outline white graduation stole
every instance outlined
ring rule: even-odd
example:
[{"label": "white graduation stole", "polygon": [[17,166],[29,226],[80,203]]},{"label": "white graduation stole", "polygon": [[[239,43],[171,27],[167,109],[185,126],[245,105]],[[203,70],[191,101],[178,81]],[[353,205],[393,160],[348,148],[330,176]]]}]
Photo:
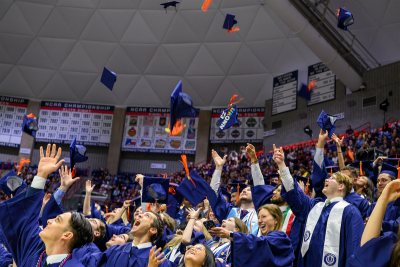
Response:
[{"label": "white graduation stole", "polygon": [[[334,206],[330,212],[328,219],[327,224],[324,243],[324,247],[322,261],[322,267],[337,267],[338,265],[339,254],[340,238],[341,225],[344,208],[350,204],[343,200]],[[325,202],[320,202],[313,207],[308,216],[301,249],[302,258],[307,253],[314,230],[322,212],[323,207],[325,206]]]},{"label": "white graduation stole", "polygon": [[[252,235],[257,236],[258,230],[259,232],[258,221],[258,217],[256,212],[255,209],[249,209],[248,212],[242,220],[247,226],[248,228],[249,234],[254,234]],[[228,215],[226,219],[228,219],[231,217],[236,217],[240,219],[242,209],[238,208],[232,208]]]},{"label": "white graduation stole", "polygon": [[[291,209],[290,209],[287,214],[283,223],[282,227],[282,231],[286,233],[287,228],[290,218],[292,214],[293,213]],[[288,208],[289,210],[289,207]]]}]

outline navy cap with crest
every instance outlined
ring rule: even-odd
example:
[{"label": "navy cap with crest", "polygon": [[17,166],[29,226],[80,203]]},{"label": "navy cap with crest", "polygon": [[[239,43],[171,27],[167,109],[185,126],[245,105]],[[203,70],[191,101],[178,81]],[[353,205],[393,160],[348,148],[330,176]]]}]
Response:
[{"label": "navy cap with crest", "polygon": [[161,204],[168,204],[169,184],[170,179],[168,178],[147,177],[145,176],[143,180],[143,186],[142,201],[148,203],[155,203],[156,201]]},{"label": "navy cap with crest", "polygon": [[380,174],[384,174],[385,173],[390,175],[396,178],[399,178],[397,177],[398,171],[397,167],[395,167],[391,165],[386,163],[382,163],[381,171]]},{"label": "navy cap with crest", "polygon": [[207,196],[210,202],[217,201],[215,193],[207,182],[194,170],[189,172],[189,177],[194,181],[191,181],[187,178],[184,179],[181,184],[177,187],[176,191],[189,201],[193,206],[197,206],[198,203],[202,202],[205,196]]},{"label": "navy cap with crest", "polygon": [[240,125],[240,121],[237,119],[238,115],[237,110],[237,105],[231,105],[230,107],[221,112],[220,117],[220,119],[218,123],[219,127],[219,132],[220,132],[231,127],[236,125]]},{"label": "navy cap with crest", "polygon": [[163,5],[164,8],[167,13],[167,8],[171,6],[171,7],[175,7],[175,11],[176,9],[176,5],[180,3],[179,1],[167,1],[169,2],[162,3],[159,5]]},{"label": "navy cap with crest", "polygon": [[327,131],[328,131],[328,135],[330,139],[331,138],[336,128],[335,121],[336,123],[337,117],[338,116],[332,116],[326,113],[325,112],[323,109],[317,121],[318,125],[321,127],[324,132]]},{"label": "navy cap with crest", "polygon": [[75,163],[84,162],[89,158],[85,155],[86,153],[86,147],[79,145],[76,144],[76,135],[70,145],[70,163],[71,169],[74,168],[75,164]]},{"label": "navy cap with crest", "polygon": [[10,199],[11,195],[15,196],[22,192],[27,186],[27,184],[22,180],[24,179],[20,178],[14,170],[10,170],[4,177],[0,179],[0,190],[2,190]]},{"label": "navy cap with crest", "polygon": [[351,12],[341,7],[340,8],[338,11],[338,18],[337,27],[346,31],[347,31],[347,27],[353,24],[354,24],[354,18]]},{"label": "navy cap with crest", "polygon": [[115,73],[111,71],[105,67],[104,66],[103,72],[101,78],[101,83],[103,83],[106,87],[112,91],[113,89],[114,84],[116,81],[117,77],[116,73]]},{"label": "navy cap with crest", "polygon": [[372,166],[371,165],[372,161],[357,161],[350,163],[350,166],[354,167],[359,170],[360,170],[360,165],[361,167],[362,174],[360,171],[360,176],[365,176],[371,179],[373,179],[375,175],[374,174],[374,170]]},{"label": "navy cap with crest", "polygon": [[231,14],[227,14],[223,25],[223,29],[232,30],[233,27],[236,23],[237,25],[237,20],[235,19],[235,15]]},{"label": "navy cap with crest", "polygon": [[199,109],[193,107],[193,102],[191,98],[186,94],[182,92],[182,82],[181,79],[172,93],[171,95],[170,108],[170,131],[172,132],[173,128],[175,124],[178,119],[187,117],[192,118],[196,117],[199,113]]},{"label": "navy cap with crest", "polygon": [[24,132],[34,137],[35,137],[36,131],[38,131],[38,123],[37,118],[32,115],[34,114],[30,114],[28,115],[24,115],[23,119],[22,130]]}]

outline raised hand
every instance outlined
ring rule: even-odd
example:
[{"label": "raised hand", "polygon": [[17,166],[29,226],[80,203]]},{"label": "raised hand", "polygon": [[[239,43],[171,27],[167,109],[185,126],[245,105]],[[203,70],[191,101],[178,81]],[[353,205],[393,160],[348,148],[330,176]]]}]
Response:
[{"label": "raised hand", "polygon": [[344,139],[344,135],[341,140],[335,133],[334,135],[333,133],[332,138],[336,143],[338,147],[339,146],[341,147],[343,143]]},{"label": "raised hand", "polygon": [[140,174],[137,174],[135,180],[135,181],[139,183],[142,188],[143,188],[143,181],[144,175]]},{"label": "raised hand", "polygon": [[43,198],[43,202],[42,207],[44,207],[47,203],[49,200],[51,196],[51,194],[50,193],[46,193]]},{"label": "raised hand", "polygon": [[256,154],[255,147],[251,144],[247,143],[246,151],[247,153],[250,157],[251,161],[253,161],[257,160],[257,156]]},{"label": "raised hand", "polygon": [[304,182],[300,180],[300,181],[297,182],[298,185],[300,189],[304,192],[306,191],[305,188]]},{"label": "raised hand", "polygon": [[222,238],[229,238],[230,231],[224,228],[220,227],[215,227],[213,228],[208,231],[211,234],[209,235],[216,236]]},{"label": "raised hand", "polygon": [[225,155],[222,159],[215,150],[212,150],[212,156],[216,166],[216,170],[222,170],[223,167],[226,161],[227,155]]},{"label": "raised hand", "polygon": [[[278,166],[279,168],[279,165],[285,165],[285,164],[284,161],[284,153],[282,148],[281,146],[278,150],[275,145],[276,144],[273,144],[273,148],[274,152],[273,159]],[[287,167],[285,166],[282,168]]]},{"label": "raised hand", "polygon": [[37,176],[44,178],[47,178],[48,175],[57,170],[61,166],[64,161],[64,159],[63,159],[58,162],[59,159],[61,155],[61,148],[58,148],[57,155],[56,152],[56,146],[54,143],[51,150],[51,146],[52,145],[48,144],[45,156],[43,152],[43,147],[40,147],[40,161],[38,167],[38,171]]},{"label": "raised hand", "polygon": [[209,210],[210,206],[209,200],[208,199],[204,199],[203,204],[204,202],[204,210]]},{"label": "raised hand", "polygon": [[131,204],[132,204],[132,200],[125,200],[123,204],[123,207],[127,209],[128,209]]},{"label": "raised hand", "polygon": [[156,250],[156,246],[153,246],[151,250],[150,251],[149,256],[148,267],[158,267],[161,263],[165,261],[167,259],[164,257],[164,253],[162,253],[157,256],[158,252],[159,254],[161,250],[161,248],[160,248]]},{"label": "raised hand", "polygon": [[190,214],[188,214],[190,217],[190,219],[195,219],[195,220],[199,217],[200,211],[203,209],[201,208],[197,209],[199,210],[195,210],[192,208],[188,208],[187,211]]},{"label": "raised hand", "polygon": [[373,162],[374,167],[375,166],[383,162],[385,158],[386,159],[389,157],[381,157],[383,156],[379,157]]},{"label": "raised hand", "polygon": [[320,128],[319,139],[321,139],[326,140],[328,137],[328,131],[325,132],[321,129]]},{"label": "raised hand", "polygon": [[382,193],[379,199],[381,199],[387,202],[386,204],[387,204],[395,200],[400,197],[400,180],[394,180],[387,184]]},{"label": "raised hand", "polygon": [[68,172],[68,170],[67,166],[66,166],[59,168],[59,173],[61,181],[61,185],[59,189],[65,192],[66,192],[73,183],[80,179],[79,177],[73,179],[71,175],[71,172]]},{"label": "raised hand", "polygon": [[85,191],[86,189],[86,194],[91,194],[95,186],[94,184],[92,187],[91,182],[92,181],[88,180],[86,182],[86,186]]}]

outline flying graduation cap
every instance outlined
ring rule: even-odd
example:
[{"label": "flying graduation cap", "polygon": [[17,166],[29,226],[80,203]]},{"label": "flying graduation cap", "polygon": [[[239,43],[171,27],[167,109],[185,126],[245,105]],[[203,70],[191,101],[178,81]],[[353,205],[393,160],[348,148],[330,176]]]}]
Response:
[{"label": "flying graduation cap", "polygon": [[336,128],[335,121],[336,123],[337,117],[338,116],[332,116],[326,113],[325,112],[323,109],[317,121],[318,125],[321,127],[324,132],[327,131],[328,131],[328,135],[330,139],[331,138]]},{"label": "flying graduation cap", "polygon": [[38,131],[38,122],[36,117],[35,117],[32,113],[28,115],[24,115],[23,120],[22,128],[23,132],[24,132],[34,137],[35,137],[36,131]]},{"label": "flying graduation cap", "polygon": [[156,203],[166,204],[168,203],[169,181],[170,179],[166,178],[144,177],[143,182],[143,190],[146,190],[143,193],[142,197],[142,201],[148,203],[155,203],[156,200],[158,202]]},{"label": "flying graduation cap", "polygon": [[217,125],[219,125],[219,132],[220,132],[231,127],[236,125],[240,125],[240,121],[238,121],[237,116],[238,118],[237,108],[236,104],[240,102],[243,98],[242,98],[238,101],[234,103],[231,102],[237,97],[237,95],[233,95],[228,106],[228,108],[221,112],[220,117],[220,119]]},{"label": "flying graduation cap", "polygon": [[304,133],[305,133],[310,136],[311,139],[313,135],[312,133],[312,129],[307,125],[304,129]]},{"label": "flying graduation cap", "polygon": [[175,11],[176,9],[176,5],[180,3],[179,1],[171,1],[163,3],[160,4],[161,6],[162,4],[167,14],[167,8],[170,7],[175,7]]},{"label": "flying graduation cap", "polygon": [[337,11],[337,19],[338,17],[337,27],[346,31],[347,31],[347,27],[353,24],[354,24],[354,18],[351,12],[341,7]]},{"label": "flying graduation cap", "polygon": [[[81,162],[85,162],[88,158],[85,154],[86,154],[86,147],[79,145],[76,144],[76,136],[75,136],[70,146],[70,162],[72,172],[75,166],[75,163]],[[75,175],[76,174],[71,175],[74,177]]]},{"label": "flying graduation cap", "polygon": [[187,178],[185,178],[179,185],[176,189],[177,193],[181,194],[184,197],[194,206],[195,206],[202,201],[206,195],[212,204],[214,202],[209,198],[215,198],[216,202],[216,195],[210,186],[194,169],[187,174]]},{"label": "flying graduation cap", "polygon": [[313,80],[307,85],[306,85],[303,83],[299,91],[298,92],[298,96],[304,98],[308,101],[312,100],[311,99],[311,92],[316,84],[317,83]]},{"label": "flying graduation cap", "polygon": [[10,198],[12,194],[13,196],[17,195],[23,191],[27,186],[27,185],[23,180],[23,179],[18,176],[17,175],[14,170],[10,170],[4,177],[0,179],[0,190],[1,190]]},{"label": "flying graduation cap", "polygon": [[227,14],[223,25],[223,29],[225,29],[229,32],[227,33],[235,32],[241,30],[237,27],[233,25],[237,24],[237,20],[235,19],[235,15],[231,14]]},{"label": "flying graduation cap", "polygon": [[106,87],[112,91],[113,89],[114,84],[116,81],[117,77],[116,73],[113,72],[109,70],[105,67],[104,66],[103,72],[101,78],[101,83],[103,83]]},{"label": "flying graduation cap", "polygon": [[[182,92],[182,81],[180,80],[176,87],[171,95],[170,108],[170,117],[169,128],[164,129],[173,136],[174,136],[180,133],[186,125],[182,123],[180,119],[185,117],[196,118],[199,113],[199,109],[194,108],[192,99],[186,94]],[[176,128],[174,131],[174,126]]]}]

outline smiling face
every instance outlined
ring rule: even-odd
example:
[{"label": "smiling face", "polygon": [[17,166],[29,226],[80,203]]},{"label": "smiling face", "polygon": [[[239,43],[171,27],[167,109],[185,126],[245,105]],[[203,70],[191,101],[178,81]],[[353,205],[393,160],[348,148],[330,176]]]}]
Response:
[{"label": "smiling face", "polygon": [[141,206],[137,208],[134,213],[134,218],[138,218],[139,215],[143,213],[142,211],[142,207]]},{"label": "smiling face", "polygon": [[230,218],[226,220],[223,220],[222,223],[221,227],[227,229],[229,231],[236,232],[238,231],[238,227],[237,229],[236,226],[235,221],[233,217]]},{"label": "smiling face", "polygon": [[281,186],[278,186],[273,192],[273,197],[271,198],[271,202],[274,204],[279,205],[281,205],[286,202],[285,201],[281,196],[280,194],[281,192]]},{"label": "smiling face", "polygon": [[250,187],[248,187],[244,189],[243,190],[240,194],[239,199],[241,201],[246,201],[251,202],[252,200],[252,195]]},{"label": "smiling face", "polygon": [[106,247],[109,248],[112,246],[117,245],[124,245],[126,242],[127,244],[128,236],[127,234],[116,235],[114,234],[112,238],[106,243]]},{"label": "smiling face", "polygon": [[69,225],[69,221],[71,218],[71,213],[66,213],[59,215],[54,219],[50,219],[47,221],[47,225],[39,235],[45,244],[47,244],[46,243],[51,245],[63,239],[67,239],[72,238],[73,235],[72,232],[65,230],[67,229]]},{"label": "smiling face", "polygon": [[267,209],[261,209],[259,213],[258,214],[258,222],[259,228],[263,236],[264,235],[265,235],[271,231],[273,231],[277,222],[277,220],[271,215]]},{"label": "smiling face", "polygon": [[379,175],[377,181],[377,189],[379,193],[382,193],[387,184],[388,184],[392,181],[387,173],[383,173]]},{"label": "smiling face", "polygon": [[325,185],[322,191],[323,194],[329,198],[334,196],[338,194],[338,192],[342,193],[344,189],[344,185],[336,181],[336,174],[333,174],[330,178],[325,180]]},{"label": "smiling face", "polygon": [[197,244],[186,251],[184,259],[185,265],[188,266],[190,261],[190,266],[203,266],[205,260],[206,254],[205,248],[204,245],[200,244]]}]

